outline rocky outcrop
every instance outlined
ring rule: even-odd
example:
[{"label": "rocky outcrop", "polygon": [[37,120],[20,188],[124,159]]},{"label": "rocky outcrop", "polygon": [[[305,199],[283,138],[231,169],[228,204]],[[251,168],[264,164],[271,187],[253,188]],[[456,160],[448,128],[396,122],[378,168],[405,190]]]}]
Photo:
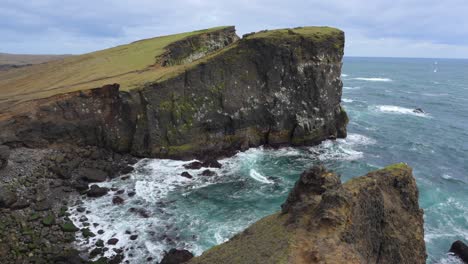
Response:
[{"label": "rocky outcrop", "polygon": [[[269,31],[251,35],[203,59],[184,72],[164,80],[151,83],[140,89],[121,92],[118,84],[108,85],[100,88],[61,95],[30,102],[26,110],[20,114],[6,114],[0,117],[0,143],[11,145],[46,146],[52,143],[69,143],[101,146],[120,152],[128,152],[138,156],[153,157],[186,158],[223,154],[265,144],[274,146],[315,144],[327,138],[346,137],[347,116],[340,104],[342,83],[340,78],[344,41],[343,31],[327,28],[299,28],[292,30]],[[215,39],[226,42],[233,41],[232,30],[228,28],[225,34],[220,33],[208,39],[209,44]],[[182,59],[186,55],[170,55]]]},{"label": "rocky outcrop", "polygon": [[303,173],[283,205],[281,212],[262,219],[228,241],[207,251],[199,257],[193,259],[188,263],[425,263],[426,255],[423,225],[423,212],[418,203],[418,192],[411,168],[404,164],[396,164],[354,179],[342,184],[336,174],[327,171],[322,167],[315,167]]},{"label": "rocky outcrop", "polygon": [[219,30],[206,33],[206,34],[190,36],[179,41],[172,43],[166,47],[166,52],[158,59],[160,64],[164,67],[190,63],[207,55],[212,52],[223,48],[233,43],[239,39],[235,32],[235,27],[231,26],[229,27],[224,27]]},{"label": "rocky outcrop", "polygon": [[461,259],[464,263],[468,263],[468,247],[466,244],[459,240],[457,240],[452,244],[450,250],[448,251],[452,253],[456,256]]}]

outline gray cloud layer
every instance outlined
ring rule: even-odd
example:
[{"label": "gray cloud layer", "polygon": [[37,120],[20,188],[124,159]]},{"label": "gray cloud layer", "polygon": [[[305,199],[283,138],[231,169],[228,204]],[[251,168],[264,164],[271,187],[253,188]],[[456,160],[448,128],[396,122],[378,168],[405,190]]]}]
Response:
[{"label": "gray cloud layer", "polygon": [[310,0],[268,1],[264,0],[254,1],[240,0],[236,1],[214,0],[174,0],[170,1],[152,0],[86,0],[76,1],[42,0],[23,1],[1,0],[0,11],[0,52],[25,53],[83,53],[153,36],[187,31],[221,25],[236,25],[239,34],[266,29],[312,25],[326,25],[338,27],[346,31],[347,37],[346,54],[356,56],[452,57],[468,57],[468,0],[448,0],[444,1],[426,0],[374,0],[332,0],[324,1]]}]

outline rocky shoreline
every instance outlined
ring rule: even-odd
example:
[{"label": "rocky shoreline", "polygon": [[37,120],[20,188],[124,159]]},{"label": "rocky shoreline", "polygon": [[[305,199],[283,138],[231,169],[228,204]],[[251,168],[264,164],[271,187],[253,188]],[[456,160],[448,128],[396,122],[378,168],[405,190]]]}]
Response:
[{"label": "rocky shoreline", "polygon": [[129,155],[116,153],[95,147],[79,147],[68,145],[57,145],[44,149],[33,149],[22,147],[12,149],[8,160],[8,164],[0,173],[0,217],[2,221],[0,227],[0,254],[3,258],[4,263],[52,263],[56,262],[71,263],[81,263],[79,252],[74,249],[73,244],[76,232],[86,233],[86,229],[78,230],[69,219],[68,207],[75,205],[73,201],[79,200],[81,195],[93,196],[97,192],[88,186],[92,183],[105,181],[117,176],[131,172],[131,165],[138,160],[134,157]]}]

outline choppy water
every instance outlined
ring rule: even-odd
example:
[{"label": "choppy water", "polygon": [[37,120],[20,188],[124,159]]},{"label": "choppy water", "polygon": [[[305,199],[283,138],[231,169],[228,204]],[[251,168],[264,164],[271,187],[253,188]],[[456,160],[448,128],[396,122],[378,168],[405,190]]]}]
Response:
[{"label": "choppy water", "polygon": [[[163,251],[174,247],[185,248],[199,254],[209,248],[226,240],[260,218],[277,211],[301,172],[315,163],[322,162],[329,168],[341,174],[343,181],[389,164],[404,161],[413,167],[420,191],[420,204],[425,210],[425,239],[428,251],[428,263],[457,263],[445,253],[455,239],[468,240],[468,60],[345,58],[342,78],[344,83],[343,103],[350,117],[349,134],[347,140],[327,141],[316,147],[301,149],[288,148],[277,150],[256,148],[221,161],[224,167],[215,170],[218,175],[212,177],[196,176],[203,170],[189,171],[195,178],[191,180],[179,176],[186,162],[166,160],[142,160],[136,166],[136,172],[127,180],[115,180],[101,185],[124,190],[125,203],[119,206],[111,204],[112,195],[84,201],[84,206],[92,212],[87,215],[90,223],[98,223],[98,227],[90,226],[95,233],[101,228],[107,232],[92,239],[90,243],[101,237],[104,241],[112,237],[120,238],[116,248],[125,246],[127,258],[133,263],[145,263],[148,256],[158,259]],[[77,225],[81,215],[72,208]],[[414,108],[422,108],[426,113],[414,113]],[[135,191],[136,195],[131,197],[126,196],[129,191]],[[127,233],[139,235],[135,241]]]}]

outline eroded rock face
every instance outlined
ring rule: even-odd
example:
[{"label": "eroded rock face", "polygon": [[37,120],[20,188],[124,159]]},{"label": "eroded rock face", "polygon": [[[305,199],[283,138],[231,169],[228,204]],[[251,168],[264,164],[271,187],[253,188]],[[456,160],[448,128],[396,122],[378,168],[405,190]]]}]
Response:
[{"label": "eroded rock face", "polygon": [[9,147],[2,145],[0,145],[0,170],[4,168],[8,165],[8,159],[10,154],[10,150]]},{"label": "eroded rock face", "polygon": [[119,84],[107,85],[100,88],[66,94],[29,102],[28,111],[17,115],[0,117],[0,143],[6,143],[10,145],[43,146],[53,143],[62,142],[105,147],[120,152],[127,152],[144,157],[178,158],[187,159],[221,155],[265,144],[274,146],[315,144],[327,138],[346,137],[347,116],[340,105],[342,86],[340,78],[345,34],[337,29],[318,38],[292,31],[274,31],[270,36],[252,35],[236,42],[231,30],[226,29],[202,40],[214,47],[230,45],[204,61],[180,74],[129,92],[119,92]]},{"label": "eroded rock face", "polygon": [[190,263],[387,263],[425,263],[426,255],[423,226],[423,213],[418,204],[418,192],[411,168],[404,164],[396,164],[341,184],[337,175],[327,171],[322,167],[315,167],[303,173],[282,208],[282,212],[262,219],[229,241],[206,252],[201,256],[193,259]]}]

